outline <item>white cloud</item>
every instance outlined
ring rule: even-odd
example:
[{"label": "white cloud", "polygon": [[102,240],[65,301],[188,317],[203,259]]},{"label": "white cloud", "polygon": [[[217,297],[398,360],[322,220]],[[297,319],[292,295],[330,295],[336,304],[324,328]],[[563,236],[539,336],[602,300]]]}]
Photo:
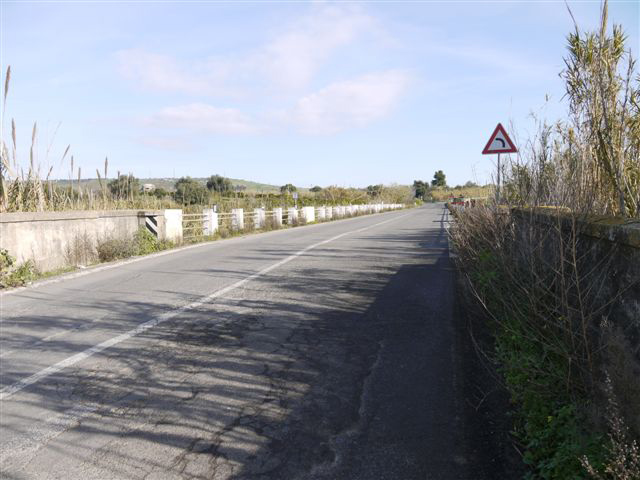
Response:
[{"label": "white cloud", "polygon": [[243,134],[254,133],[258,131],[247,116],[237,109],[233,108],[220,108],[201,103],[194,103],[185,105],[165,108],[148,118],[145,123],[149,126],[164,128],[176,128],[218,134]]},{"label": "white cloud", "polygon": [[365,126],[388,115],[406,90],[410,82],[410,78],[407,72],[396,70],[390,70],[365,75],[349,80],[333,83],[322,89],[299,100],[290,115],[289,121],[303,133],[312,134],[326,134],[335,133],[349,128]]},{"label": "white cloud", "polygon": [[239,94],[243,87],[255,89],[256,84],[267,83],[283,89],[302,89],[311,82],[314,75],[335,51],[349,44],[365,32],[374,29],[375,25],[373,18],[364,13],[360,7],[315,5],[309,14],[298,18],[264,44],[255,48],[251,51],[221,58],[212,57],[194,61],[181,61],[170,56],[153,53],[140,49],[121,50],[115,54],[120,74],[143,88],[158,91],[169,91],[208,96]]},{"label": "white cloud", "polygon": [[375,26],[374,19],[357,7],[339,6],[324,6],[314,8],[312,13],[299,19],[257,52],[249,61],[256,69],[264,71],[275,84],[288,88],[301,88],[309,84],[313,76],[332,53],[354,41],[358,37]]},{"label": "white cloud", "polygon": [[223,95],[233,93],[233,90],[226,85],[230,70],[230,66],[218,61],[207,60],[196,62],[180,62],[169,56],[152,53],[139,49],[130,49],[117,52],[116,57],[119,71],[123,77],[135,82],[142,88],[157,91],[172,91],[200,95]]}]

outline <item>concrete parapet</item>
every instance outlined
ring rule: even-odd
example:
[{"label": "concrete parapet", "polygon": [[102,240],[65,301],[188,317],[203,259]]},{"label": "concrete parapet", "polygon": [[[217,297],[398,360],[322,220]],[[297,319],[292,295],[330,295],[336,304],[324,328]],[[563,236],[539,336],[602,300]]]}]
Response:
[{"label": "concrete parapet", "polygon": [[32,260],[39,270],[48,271],[71,265],[88,263],[95,260],[95,248],[99,242],[109,238],[129,238],[140,228],[146,228],[146,220],[149,218],[154,235],[165,239],[165,219],[162,211],[118,210],[120,211],[82,211],[0,213],[0,248],[5,249],[15,258],[18,264]]},{"label": "concrete parapet", "polygon": [[325,207],[320,207],[316,209],[317,219],[318,221],[322,221],[325,220],[326,216],[326,211]]}]

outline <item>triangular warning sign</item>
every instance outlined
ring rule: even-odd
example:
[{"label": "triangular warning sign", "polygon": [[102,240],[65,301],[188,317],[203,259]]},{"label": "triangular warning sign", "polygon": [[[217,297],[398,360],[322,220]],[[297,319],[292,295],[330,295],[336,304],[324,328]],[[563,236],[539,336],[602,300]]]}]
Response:
[{"label": "triangular warning sign", "polygon": [[516,153],[517,149],[509,137],[506,131],[502,125],[499,122],[498,124],[481,154],[511,153]]}]

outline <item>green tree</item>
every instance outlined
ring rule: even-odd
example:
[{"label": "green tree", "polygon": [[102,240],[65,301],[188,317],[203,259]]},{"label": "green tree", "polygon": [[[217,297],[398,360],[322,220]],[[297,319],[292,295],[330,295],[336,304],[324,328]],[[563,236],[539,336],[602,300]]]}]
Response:
[{"label": "green tree", "polygon": [[479,185],[472,181],[467,181],[464,185],[465,188],[472,188],[479,187],[477,186]]},{"label": "green tree", "polygon": [[431,183],[432,187],[446,187],[446,177],[443,171],[439,170],[434,173],[434,177]]},{"label": "green tree", "polygon": [[221,193],[225,193],[229,192],[233,190],[233,185],[231,181],[227,178],[219,175],[213,175],[209,177],[206,183],[206,188],[210,191]]},{"label": "green tree", "polygon": [[161,187],[156,187],[150,194],[160,199],[164,198],[170,195],[170,192],[165,189]]},{"label": "green tree", "polygon": [[191,177],[183,177],[176,181],[174,197],[177,202],[184,205],[201,204],[205,204],[208,197],[208,191],[204,185]]},{"label": "green tree", "polygon": [[377,185],[369,185],[366,190],[368,195],[373,198],[380,196],[381,193],[383,189],[383,185],[379,184]]},{"label": "green tree", "polygon": [[140,191],[140,184],[139,180],[131,174],[127,175],[121,175],[116,179],[109,181],[108,187],[113,196],[120,198],[125,198],[137,195]]},{"label": "green tree", "polygon": [[283,193],[290,193],[295,192],[298,190],[297,189],[294,185],[289,183],[280,187],[280,192]]},{"label": "green tree", "polygon": [[321,191],[322,189],[322,187],[316,185],[316,186],[313,187],[309,190],[312,192],[316,193]]},{"label": "green tree", "polygon": [[416,198],[424,199],[428,192],[429,186],[424,181],[418,180],[414,180],[413,184],[414,196]]}]

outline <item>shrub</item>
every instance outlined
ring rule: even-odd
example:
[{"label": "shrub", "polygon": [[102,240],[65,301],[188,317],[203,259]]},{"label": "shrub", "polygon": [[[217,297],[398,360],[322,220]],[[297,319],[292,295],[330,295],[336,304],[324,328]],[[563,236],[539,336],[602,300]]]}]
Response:
[{"label": "shrub", "polygon": [[161,245],[157,238],[150,232],[146,228],[142,227],[135,233],[133,241],[135,245],[136,255],[144,255],[156,252],[161,249]]},{"label": "shrub", "polygon": [[206,183],[206,188],[210,191],[221,193],[232,192],[233,186],[232,182],[228,178],[218,175],[213,175],[209,177]]},{"label": "shrub", "polygon": [[33,262],[30,260],[17,267],[15,264],[15,258],[12,257],[6,249],[0,249],[0,288],[16,287],[25,285],[34,280],[37,276],[37,271]]},{"label": "shrub", "polygon": [[98,256],[101,262],[106,262],[131,257],[137,253],[137,247],[134,241],[130,239],[111,238],[98,243],[97,250]]},{"label": "shrub", "polygon": [[174,197],[177,202],[184,205],[205,204],[209,196],[209,193],[205,185],[190,177],[181,177],[175,184],[175,190]]}]

